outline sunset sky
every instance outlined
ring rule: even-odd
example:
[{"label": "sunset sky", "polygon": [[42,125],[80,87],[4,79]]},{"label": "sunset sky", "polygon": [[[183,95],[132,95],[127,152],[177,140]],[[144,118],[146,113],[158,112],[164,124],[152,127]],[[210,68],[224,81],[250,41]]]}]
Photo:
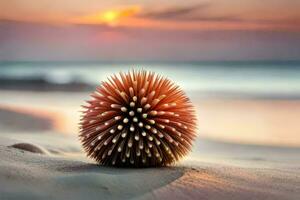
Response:
[{"label": "sunset sky", "polygon": [[289,60],[300,59],[300,1],[296,0],[203,0],[175,1],[161,0],[155,1],[113,0],[109,1],[91,0],[63,0],[59,1],[47,0],[11,0],[9,1],[0,1],[0,60],[142,60],[182,60],[186,61],[205,60]]}]

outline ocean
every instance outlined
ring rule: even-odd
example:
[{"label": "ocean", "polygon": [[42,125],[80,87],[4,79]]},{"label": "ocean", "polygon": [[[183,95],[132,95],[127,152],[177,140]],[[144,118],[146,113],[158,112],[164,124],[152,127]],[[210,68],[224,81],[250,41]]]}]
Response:
[{"label": "ocean", "polygon": [[221,96],[250,98],[293,99],[300,97],[300,61],[234,61],[214,62],[146,62],[142,63],[126,62],[118,62],[114,63],[110,62],[0,62],[0,80],[2,80],[2,87],[6,84],[16,85],[20,80],[26,81],[39,80],[51,85],[51,84],[62,85],[76,83],[80,83],[95,86],[112,74],[122,71],[145,69],[153,71],[169,78],[175,82],[182,88],[187,91],[196,91],[198,95]]}]

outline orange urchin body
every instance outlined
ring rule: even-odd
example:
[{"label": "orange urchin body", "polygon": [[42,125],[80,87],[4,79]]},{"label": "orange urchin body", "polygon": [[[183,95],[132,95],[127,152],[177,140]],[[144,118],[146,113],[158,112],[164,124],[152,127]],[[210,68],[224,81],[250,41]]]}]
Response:
[{"label": "orange urchin body", "polygon": [[91,95],[93,99],[89,101],[82,116],[80,126],[80,138],[87,154],[101,164],[107,165],[141,167],[156,166],[164,166],[172,163],[188,153],[195,137],[196,125],[195,111],[189,99],[179,87],[175,85],[169,80],[153,73],[144,71],[121,73],[119,77],[115,75],[105,82]]}]

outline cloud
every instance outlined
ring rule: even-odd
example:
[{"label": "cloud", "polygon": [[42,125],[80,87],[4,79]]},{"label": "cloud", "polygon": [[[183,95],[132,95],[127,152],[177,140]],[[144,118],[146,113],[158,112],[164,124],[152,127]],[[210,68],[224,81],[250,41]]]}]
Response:
[{"label": "cloud", "polygon": [[147,19],[157,20],[172,21],[179,21],[184,22],[188,21],[193,22],[231,22],[244,23],[267,24],[271,25],[282,24],[299,24],[300,19],[299,17],[293,18],[284,18],[280,19],[276,18],[268,18],[254,19],[250,16],[242,16],[234,14],[229,14],[225,15],[219,14],[214,14],[210,13],[209,9],[213,6],[211,3],[203,3],[201,4],[185,6],[180,6],[166,7],[162,9],[144,9],[142,12],[136,13],[136,17]]},{"label": "cloud", "polygon": [[208,15],[206,11],[210,6],[212,5],[208,3],[204,3],[202,4],[187,6],[183,6],[169,7],[162,9],[144,10],[146,11],[139,13],[138,17],[151,19],[164,20],[195,21],[240,21],[239,17],[233,16],[216,16]]},{"label": "cloud", "polygon": [[153,10],[145,11],[145,13],[140,15],[142,17],[150,18],[163,19],[174,19],[182,17],[185,17],[192,14],[196,11],[206,8],[209,5],[207,4],[198,4],[200,5],[195,5],[187,7],[177,7],[179,6],[174,7],[170,7],[162,9],[157,10]]}]

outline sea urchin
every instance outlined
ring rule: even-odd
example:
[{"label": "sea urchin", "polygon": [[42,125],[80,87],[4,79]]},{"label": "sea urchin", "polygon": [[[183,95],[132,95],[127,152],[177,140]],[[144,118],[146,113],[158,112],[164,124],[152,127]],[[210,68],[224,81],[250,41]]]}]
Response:
[{"label": "sea urchin", "polygon": [[154,73],[143,70],[124,73],[120,73],[119,76],[113,75],[108,81],[101,84],[92,95],[92,100],[88,101],[82,116],[80,124],[80,139],[87,154],[101,164],[106,165],[137,167],[160,166],[164,166],[172,163],[188,153],[195,137],[196,123],[195,111],[189,99],[181,89],[169,80]]}]

